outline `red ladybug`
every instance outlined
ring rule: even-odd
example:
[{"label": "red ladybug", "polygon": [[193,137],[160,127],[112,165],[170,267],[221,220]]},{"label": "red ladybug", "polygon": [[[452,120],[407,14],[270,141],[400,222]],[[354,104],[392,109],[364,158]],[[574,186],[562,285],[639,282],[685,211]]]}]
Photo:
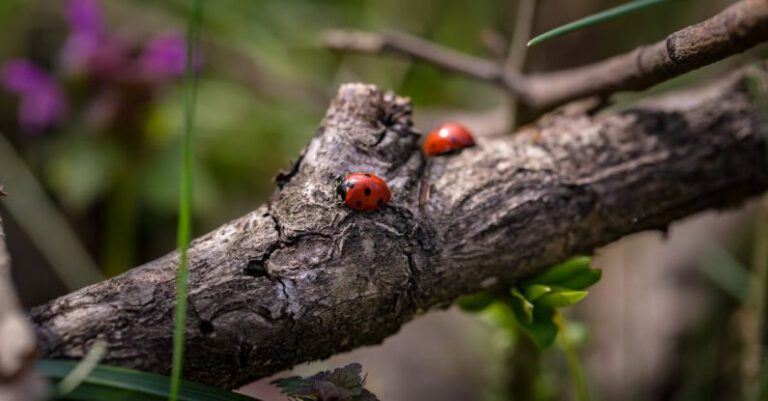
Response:
[{"label": "red ladybug", "polygon": [[468,129],[464,126],[455,122],[448,122],[443,124],[437,129],[428,134],[423,144],[423,151],[426,156],[430,157],[457,152],[464,148],[474,146],[475,142]]},{"label": "red ladybug", "polygon": [[337,187],[337,193],[345,204],[352,209],[362,211],[370,211],[378,209],[387,204],[391,198],[391,193],[385,181],[376,175],[368,173],[349,173],[344,178]]}]

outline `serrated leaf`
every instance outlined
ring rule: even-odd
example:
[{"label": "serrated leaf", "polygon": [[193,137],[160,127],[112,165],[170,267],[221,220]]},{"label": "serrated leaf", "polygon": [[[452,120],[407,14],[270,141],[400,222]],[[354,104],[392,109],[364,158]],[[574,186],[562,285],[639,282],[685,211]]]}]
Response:
[{"label": "serrated leaf", "polygon": [[578,20],[564,25],[539,35],[530,40],[527,45],[532,46],[553,38],[609,20],[619,17],[646,7],[658,4],[667,0],[635,0],[619,6],[600,12]]},{"label": "serrated leaf", "polygon": [[555,312],[554,309],[546,306],[538,306],[533,309],[533,320],[529,323],[520,322],[521,331],[533,341],[539,349],[544,349],[552,345],[557,337],[558,327],[553,320]]},{"label": "serrated leaf", "polygon": [[552,291],[552,287],[540,284],[531,284],[523,286],[523,293],[526,299],[532,302],[544,295]]},{"label": "serrated leaf", "polygon": [[568,280],[590,269],[591,257],[579,256],[578,257],[574,257],[560,264],[553,266],[542,273],[527,280],[525,280],[524,285],[538,284],[549,285],[560,285],[561,282]]},{"label": "serrated leaf", "polygon": [[496,299],[495,297],[487,293],[479,293],[475,294],[464,296],[458,299],[456,303],[458,307],[467,312],[477,312],[483,310],[493,303]]},{"label": "serrated leaf", "polygon": [[[68,394],[52,398],[58,400],[89,401],[130,401],[134,400],[149,401],[167,401],[170,387],[170,377],[135,370],[104,365],[97,365],[81,383]],[[201,384],[188,381],[182,381],[178,400],[184,401],[259,401],[254,398]],[[51,381],[57,383],[69,374],[77,365],[78,361],[41,360],[37,362],[37,370]]]},{"label": "serrated leaf", "polygon": [[344,367],[318,373],[306,378],[296,376],[275,380],[271,382],[292,400],[323,401],[327,400],[350,401],[360,401],[376,400],[376,397],[364,388],[364,380],[361,376],[362,366],[356,362]]},{"label": "serrated leaf", "polygon": [[351,395],[358,395],[362,392],[364,384],[361,376],[362,372],[362,366],[358,363],[353,363],[344,367],[335,369],[324,379],[341,388],[348,390]]},{"label": "serrated leaf", "polygon": [[530,302],[521,294],[517,288],[513,287],[510,291],[511,295],[510,302],[512,309],[516,317],[520,322],[525,323],[533,323],[533,315],[534,305]]},{"label": "serrated leaf", "polygon": [[553,291],[542,296],[535,302],[535,306],[543,305],[553,308],[561,308],[571,306],[577,303],[589,294],[585,291],[579,291],[564,289],[553,289]]},{"label": "serrated leaf", "polygon": [[290,377],[274,380],[270,383],[281,389],[284,394],[285,394],[295,398],[308,397],[315,398],[319,396],[318,392],[314,387],[314,381],[311,379],[306,379],[299,376],[292,376]]}]

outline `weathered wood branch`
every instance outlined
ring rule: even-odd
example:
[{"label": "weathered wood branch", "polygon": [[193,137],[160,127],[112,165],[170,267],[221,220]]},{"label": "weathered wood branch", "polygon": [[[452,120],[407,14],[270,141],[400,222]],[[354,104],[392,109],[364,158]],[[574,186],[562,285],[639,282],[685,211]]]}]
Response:
[{"label": "weathered wood branch", "polygon": [[[380,341],[397,331],[404,322],[429,309],[446,307],[458,296],[485,289],[498,289],[574,254],[585,253],[628,234],[650,229],[665,229],[672,221],[702,210],[735,205],[768,187],[767,153],[760,118],[739,76],[709,87],[604,116],[553,114],[514,136],[481,140],[477,147],[427,163],[419,152],[419,135],[411,126],[409,101],[362,84],[342,85],[318,131],[291,171],[280,175],[270,203],[194,241],[191,251],[188,340],[185,377],[219,386],[234,387],[294,365]],[[101,283],[79,290],[31,311],[45,357],[81,358],[98,337],[108,342],[106,362],[165,374],[170,370],[176,263],[175,253]],[[358,213],[343,207],[335,197],[337,178],[350,171],[372,171],[388,180],[394,195],[391,204],[376,213]],[[420,205],[419,195],[422,182],[429,186],[430,197]]]},{"label": "weathered wood branch", "polygon": [[741,0],[710,19],[671,34],[663,40],[599,62],[581,67],[554,72],[524,75],[509,69],[495,61],[464,54],[417,37],[398,32],[380,33],[335,30],[327,32],[324,41],[325,46],[331,49],[375,54],[387,52],[425,61],[443,69],[494,84],[506,90],[525,106],[535,112],[547,111],[572,100],[593,96],[606,96],[617,92],[643,90],[680,75],[742,52],[768,40],[768,0]]}]

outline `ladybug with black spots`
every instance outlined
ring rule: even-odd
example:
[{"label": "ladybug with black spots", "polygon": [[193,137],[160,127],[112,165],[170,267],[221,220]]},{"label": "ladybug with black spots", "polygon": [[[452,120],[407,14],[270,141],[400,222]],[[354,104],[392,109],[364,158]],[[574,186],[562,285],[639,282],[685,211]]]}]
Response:
[{"label": "ladybug with black spots", "polygon": [[344,177],[337,187],[337,193],[346,206],[354,210],[363,211],[373,211],[381,208],[389,202],[391,198],[391,193],[385,181],[376,175],[369,173],[350,173]]},{"label": "ladybug with black spots", "polygon": [[423,151],[426,156],[431,157],[455,153],[465,148],[475,146],[475,142],[473,137],[469,130],[461,124],[456,122],[447,122],[428,134],[423,143]]}]

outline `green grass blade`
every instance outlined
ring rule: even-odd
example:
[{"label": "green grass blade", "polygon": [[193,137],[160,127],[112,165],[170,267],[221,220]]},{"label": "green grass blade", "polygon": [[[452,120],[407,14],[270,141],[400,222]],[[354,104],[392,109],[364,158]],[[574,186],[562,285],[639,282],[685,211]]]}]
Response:
[{"label": "green grass blade", "polygon": [[172,371],[169,401],[178,401],[182,373],[186,323],[188,272],[188,249],[191,238],[191,232],[193,165],[193,140],[195,117],[196,91],[196,72],[195,67],[196,51],[202,15],[202,0],[190,0],[189,4],[190,8],[188,19],[188,25],[186,55],[186,69],[184,107],[183,166],[182,171],[177,243],[180,254],[177,281],[177,303],[175,319]]},{"label": "green grass blade", "polygon": [[529,47],[559,36],[593,25],[619,17],[646,7],[658,4],[668,0],[636,0],[589,16],[551,30],[535,37],[528,42]]},{"label": "green grass blade", "polygon": [[[58,400],[87,401],[131,401],[135,400],[150,401],[163,401],[167,399],[170,386],[170,377],[135,370],[104,365],[96,365],[77,387],[67,394],[55,394],[53,399]],[[258,401],[257,399],[193,382],[181,380],[178,397],[179,401]],[[59,383],[79,366],[77,361],[52,360],[40,360],[37,364],[38,370],[46,377],[54,383]]]}]

